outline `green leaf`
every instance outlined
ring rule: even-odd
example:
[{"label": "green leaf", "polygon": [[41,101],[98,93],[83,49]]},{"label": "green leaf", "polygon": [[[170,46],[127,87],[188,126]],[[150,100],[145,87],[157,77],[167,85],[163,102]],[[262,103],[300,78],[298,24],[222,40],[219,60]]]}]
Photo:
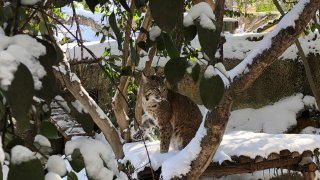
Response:
[{"label": "green leaf", "polygon": [[95,9],[96,5],[100,4],[100,1],[98,0],[85,0],[87,5],[88,5],[89,8],[92,12],[93,14],[95,11]]},{"label": "green leaf", "polygon": [[119,0],[119,1],[122,6],[127,12],[131,13],[130,7],[128,5],[126,1],[127,0]]},{"label": "green leaf", "polygon": [[218,105],[222,98],[224,93],[224,85],[223,80],[219,77],[221,76],[212,76],[211,78],[207,78],[203,77],[201,80],[200,85],[200,96],[205,107],[209,109],[210,110],[212,110]]},{"label": "green leaf", "polygon": [[57,90],[56,83],[56,79],[54,75],[52,67],[53,65],[57,65],[59,63],[57,50],[53,44],[45,40],[40,39],[36,39],[46,47],[46,54],[44,55],[39,57],[39,61],[40,63],[44,68],[47,73],[47,75],[41,79],[42,84],[43,86],[40,90],[36,91],[36,95],[44,100],[49,103],[57,94],[58,88]]},{"label": "green leaf", "polygon": [[130,56],[133,61],[134,61],[136,66],[138,66],[140,59],[138,52],[137,52],[132,43],[130,43]]},{"label": "green leaf", "polygon": [[166,33],[162,33],[162,37],[164,42],[165,47],[167,51],[167,52],[171,59],[178,57],[179,57],[180,54],[173,41],[170,35]]},{"label": "green leaf", "polygon": [[10,166],[8,176],[8,180],[18,180],[22,179],[31,180],[43,180],[44,178],[44,171],[40,161],[38,159],[34,159],[29,161],[20,163],[21,164],[15,164],[11,163]]},{"label": "green leaf", "polygon": [[193,82],[197,82],[198,81],[201,68],[199,64],[197,62],[196,65],[193,67],[191,75],[193,80],[195,81]]},{"label": "green leaf", "polygon": [[0,121],[1,121],[5,114],[5,106],[3,102],[3,99],[4,97],[0,89]]},{"label": "green leaf", "polygon": [[170,59],[166,64],[164,70],[165,76],[168,81],[173,85],[177,83],[183,78],[186,71],[187,66],[187,62],[185,58],[180,57],[176,57],[178,58]]},{"label": "green leaf", "polygon": [[215,64],[215,55],[218,47],[220,35],[216,30],[208,29],[201,27],[203,26],[197,25],[197,28],[199,40],[201,47],[205,54],[210,58],[211,62],[211,64]]},{"label": "green leaf", "polygon": [[134,0],[135,5],[137,8],[138,9],[142,8],[142,7],[146,6],[146,5],[148,1],[149,0]]},{"label": "green leaf", "polygon": [[132,75],[132,71],[131,66],[124,66],[126,67],[121,67],[120,71],[120,75],[123,76],[131,76]]},{"label": "green leaf", "polygon": [[190,42],[191,41],[196,37],[197,33],[197,27],[193,25],[187,27],[183,26],[183,31],[185,39],[186,42]]},{"label": "green leaf", "polygon": [[59,138],[59,134],[55,125],[48,121],[43,121],[40,126],[40,134],[50,139],[55,139]]},{"label": "green leaf", "polygon": [[20,145],[25,146],[25,141],[22,139],[18,137],[14,137],[13,139],[8,142],[5,146],[4,150],[8,152],[10,152],[13,147],[17,145]]},{"label": "green leaf", "polygon": [[15,72],[15,76],[11,84],[8,89],[7,97],[8,103],[11,107],[12,115],[18,122],[19,129],[23,130],[22,131],[26,130],[29,126],[29,121],[28,116],[27,116],[32,104],[34,93],[34,87],[33,78],[30,72],[26,66],[22,64],[21,63],[18,67],[17,71]]},{"label": "green leaf", "polygon": [[92,133],[94,127],[94,123],[90,115],[86,113],[77,113],[75,116],[76,121],[81,124],[81,126],[86,133]]},{"label": "green leaf", "polygon": [[162,34],[156,38],[156,40],[157,50],[160,51],[164,50],[165,48],[164,40],[163,39]]},{"label": "green leaf", "polygon": [[183,16],[183,11],[184,1],[182,0],[150,0],[149,4],[150,8],[151,14],[155,22],[162,30],[170,33],[177,24],[182,24]]},{"label": "green leaf", "polygon": [[112,29],[116,36],[117,41],[118,45],[118,49],[121,50],[122,50],[122,48],[121,44],[123,40],[122,37],[122,35],[119,28],[118,28],[115,15],[114,12],[109,16],[109,22]]},{"label": "green leaf", "polygon": [[76,174],[74,172],[70,171],[67,175],[67,180],[78,180],[78,178]]},{"label": "green leaf", "polygon": [[147,43],[143,41],[138,42],[137,44],[139,47],[140,48],[145,51],[148,52],[149,48]]},{"label": "green leaf", "polygon": [[72,165],[72,169],[76,172],[80,172],[84,167],[85,169],[85,165],[83,157],[80,151],[80,149],[74,149],[74,150],[71,156],[72,160],[70,162],[69,160],[71,167]]}]

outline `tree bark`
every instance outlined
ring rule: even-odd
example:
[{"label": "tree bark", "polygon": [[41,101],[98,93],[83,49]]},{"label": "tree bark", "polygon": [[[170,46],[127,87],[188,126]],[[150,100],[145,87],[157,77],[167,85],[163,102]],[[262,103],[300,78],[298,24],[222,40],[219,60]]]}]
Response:
[{"label": "tree bark", "polygon": [[299,34],[312,18],[320,5],[320,0],[310,0],[305,6],[299,17],[295,22],[295,26],[282,29],[278,34],[273,37],[271,46],[263,51],[255,57],[253,58],[253,62],[249,67],[249,72],[238,77],[234,80],[229,89],[226,90],[223,98],[215,110],[207,114],[205,121],[205,128],[207,129],[207,133],[201,141],[201,145],[202,149],[197,158],[192,161],[190,171],[182,177],[176,179],[198,179],[208,166],[209,165],[221,142],[229,117],[232,105],[232,95],[238,94],[246,90],[261,74],[268,67],[295,41]]},{"label": "tree bark", "polygon": [[122,145],[118,134],[116,129],[110,120],[104,113],[101,109],[89,95],[83,87],[79,81],[73,80],[76,75],[71,72],[68,62],[67,62],[66,57],[63,62],[61,67],[65,67],[66,71],[62,71],[60,67],[53,68],[55,77],[65,86],[76,99],[80,101],[83,106],[88,112],[97,126],[100,128],[113,150],[117,159],[123,158],[124,154],[122,149]]}]

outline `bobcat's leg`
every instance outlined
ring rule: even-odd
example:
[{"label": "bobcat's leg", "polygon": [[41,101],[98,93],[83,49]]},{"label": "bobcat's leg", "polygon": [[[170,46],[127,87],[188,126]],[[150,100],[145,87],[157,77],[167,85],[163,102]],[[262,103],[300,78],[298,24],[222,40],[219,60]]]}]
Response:
[{"label": "bobcat's leg", "polygon": [[165,153],[168,152],[170,144],[170,142],[172,135],[172,131],[173,129],[170,122],[166,122],[160,123],[159,121],[160,133],[160,151],[161,153]]}]

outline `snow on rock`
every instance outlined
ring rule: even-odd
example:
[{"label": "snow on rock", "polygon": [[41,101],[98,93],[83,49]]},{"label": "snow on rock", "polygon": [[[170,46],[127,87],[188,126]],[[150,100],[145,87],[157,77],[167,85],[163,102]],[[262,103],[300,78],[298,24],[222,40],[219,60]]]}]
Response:
[{"label": "snow on rock", "polygon": [[39,144],[40,146],[51,147],[51,144],[47,137],[43,136],[44,135],[37,134],[34,139],[34,142]]},{"label": "snow on rock", "polygon": [[172,157],[165,161],[162,165],[162,176],[164,180],[173,178],[174,177],[181,177],[181,175],[184,175],[190,171],[191,166],[191,162],[197,157],[200,152],[202,148],[200,144],[203,137],[207,134],[207,130],[204,126],[204,121],[206,117],[204,114],[203,119],[198,131],[197,131],[196,135],[187,146],[176,155]]},{"label": "snow on rock", "polygon": [[260,54],[265,50],[271,47],[272,42],[272,38],[276,36],[280,31],[288,27],[294,27],[295,25],[295,20],[299,18],[300,14],[302,13],[305,6],[305,4],[309,3],[310,0],[300,0],[281,20],[276,26],[273,30],[273,31],[267,34],[259,43],[241,63],[231,70],[229,72],[231,79],[233,79],[243,73],[247,73],[248,69],[248,65],[251,65],[253,62],[253,58],[258,56]]},{"label": "snow on rock", "polygon": [[303,94],[296,94],[298,95],[291,96],[277,102],[272,105],[270,105],[257,109],[248,108],[232,111],[229,120],[226,130],[226,134],[232,131],[239,131],[239,130],[256,132],[277,133],[282,133],[288,130],[291,126],[296,125],[297,121],[296,120],[296,114],[304,109]]},{"label": "snow on rock", "polygon": [[161,29],[157,26],[153,26],[150,30],[149,32],[150,40],[155,41],[158,36],[160,36],[161,32]]},{"label": "snow on rock", "polygon": [[30,151],[29,149],[25,147],[20,145],[17,145],[13,147],[11,151],[11,163],[16,164],[20,164],[20,163],[29,161],[33,159],[36,159],[35,155],[34,157],[34,152]]},{"label": "snow on rock", "polygon": [[11,83],[14,77],[14,74],[17,69],[19,64],[22,63],[27,66],[33,77],[35,89],[39,90],[42,86],[40,79],[46,75],[46,72],[41,64],[36,59],[40,56],[46,54],[46,48],[40,43],[30,36],[21,34],[10,37],[3,35],[5,34],[0,34],[0,40],[1,38],[0,47],[0,87],[6,90]]},{"label": "snow on rock", "polygon": [[41,0],[21,0],[21,4],[24,5],[33,5],[38,4],[36,3],[43,1]]},{"label": "snow on rock", "polygon": [[61,177],[57,174],[53,172],[48,172],[45,176],[45,180],[61,180]]},{"label": "snow on rock", "polygon": [[[80,151],[83,156],[86,168],[88,175],[94,179],[100,180],[105,179],[112,179],[114,175],[118,175],[119,171],[117,167],[117,162],[115,158],[114,154],[110,146],[101,142],[97,140],[91,139],[84,137],[80,137],[73,140],[67,142],[65,146],[65,153],[67,156],[71,155],[74,150],[76,149],[80,149]],[[104,167],[104,164],[108,165],[106,166],[108,167]]]},{"label": "snow on rock", "polygon": [[66,175],[67,172],[66,165],[63,159],[58,155],[54,155],[50,156],[46,164],[46,167],[50,173],[51,172],[58,174],[59,176],[63,176]]},{"label": "snow on rock", "polygon": [[184,26],[188,27],[189,26],[194,25],[194,21],[198,19],[199,19],[200,23],[200,25],[204,28],[210,29],[214,29],[216,28],[213,22],[214,19],[215,21],[215,16],[209,4],[205,2],[200,2],[192,7],[188,13],[184,18],[183,22]]}]

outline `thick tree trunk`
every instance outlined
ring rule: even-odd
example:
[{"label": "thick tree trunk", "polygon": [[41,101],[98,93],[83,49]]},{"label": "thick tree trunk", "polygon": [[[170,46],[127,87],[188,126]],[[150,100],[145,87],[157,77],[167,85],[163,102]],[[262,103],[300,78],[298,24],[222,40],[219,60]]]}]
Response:
[{"label": "thick tree trunk", "polygon": [[295,27],[288,27],[279,31],[279,33],[272,38],[272,43],[270,47],[265,49],[259,54],[253,58],[253,62],[250,66],[248,65],[249,70],[246,74],[242,74],[234,80],[230,88],[226,91],[222,100],[214,111],[210,112],[205,119],[205,128],[207,129],[207,133],[201,141],[201,145],[202,149],[197,158],[192,161],[190,171],[186,175],[178,179],[198,179],[210,163],[214,155],[220,144],[228,121],[232,103],[231,95],[235,92],[237,94],[246,90],[261,74],[268,67],[295,41],[299,34],[314,15],[320,5],[320,0],[310,0],[310,2],[306,3],[303,11],[295,22]]},{"label": "thick tree trunk", "polygon": [[62,65],[54,68],[54,74],[55,76],[70,92],[83,106],[88,112],[97,126],[100,128],[113,150],[117,159],[123,158],[124,154],[122,149],[122,145],[118,134],[116,129],[110,120],[96,103],[89,95],[86,91],[81,84],[81,82],[76,80],[75,74],[71,73],[68,62],[67,63],[66,58],[62,63]]}]

